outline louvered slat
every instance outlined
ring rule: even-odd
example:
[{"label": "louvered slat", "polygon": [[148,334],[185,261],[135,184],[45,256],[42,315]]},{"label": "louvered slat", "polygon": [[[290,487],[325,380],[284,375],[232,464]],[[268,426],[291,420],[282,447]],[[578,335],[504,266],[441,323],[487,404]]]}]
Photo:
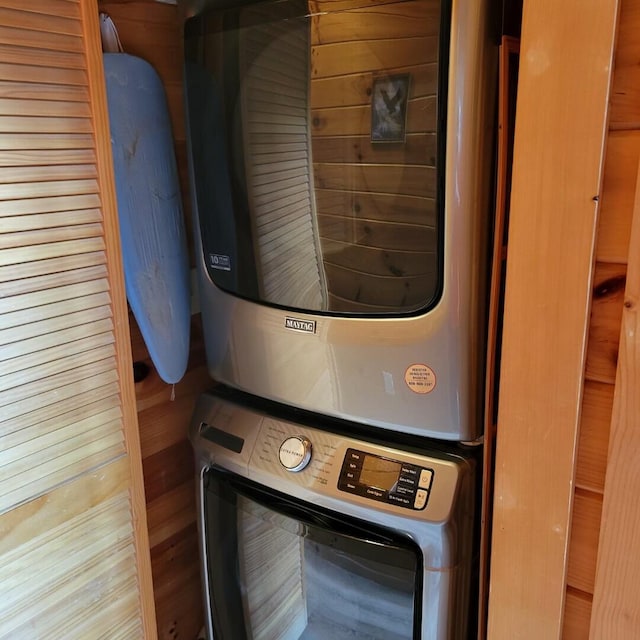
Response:
[{"label": "louvered slat", "polygon": [[42,56],[42,52],[28,47],[18,46],[10,44],[0,44],[0,59],[5,63],[12,62],[24,65],[55,67],[61,69],[84,69],[84,57],[78,52],[67,52],[63,51],[57,52],[48,51],[46,58]]},{"label": "louvered slat", "polygon": [[78,326],[50,332],[44,335],[28,339],[23,339],[18,343],[11,343],[4,346],[0,346],[0,372],[4,372],[6,367],[10,367],[10,359],[30,353],[76,341],[87,336],[99,334],[113,330],[113,322],[109,319],[95,321],[89,324],[82,324]]},{"label": "louvered slat", "polygon": [[33,441],[37,441],[60,429],[74,425],[80,431],[96,428],[113,418],[120,417],[122,413],[118,396],[114,394],[90,403],[77,407],[38,423],[36,427],[28,434],[23,428],[3,434],[3,445],[8,449]]},{"label": "louvered slat", "polygon": [[102,306],[108,307],[110,303],[108,292],[103,292],[81,297],[40,306],[7,313],[0,315],[0,344],[12,342],[11,338],[1,332],[6,329],[18,329],[27,324],[37,323],[68,314],[73,314],[84,310]]},{"label": "louvered slat", "polygon": [[[107,568],[101,562],[108,562],[109,556],[123,549],[131,549],[130,542],[131,525],[128,500],[126,495],[120,495],[49,531],[20,546],[19,553],[8,553],[0,557],[0,568],[7,585],[12,587],[0,603],[0,614],[3,620],[2,637],[11,637],[17,627],[32,618],[31,610],[35,601],[43,609],[62,598],[67,598],[71,587],[85,585],[85,588]],[[38,567],[38,580],[31,579],[29,567]],[[82,570],[96,565],[104,567],[101,571],[93,571],[87,574]],[[88,589],[88,593],[82,599],[89,602],[96,596]]]},{"label": "louvered slat", "polygon": [[[62,16],[54,14],[56,4],[52,4],[51,10],[45,13],[25,10],[25,3],[18,9],[8,8],[3,4],[0,10],[0,24],[9,25],[15,29],[25,29],[31,31],[43,32],[47,34],[51,33],[75,36],[78,41],[78,48],[82,51],[82,42],[80,38],[82,35],[82,26],[79,20],[79,11],[75,11],[71,19],[63,15]],[[28,4],[26,9],[30,8]]]},{"label": "louvered slat", "polygon": [[0,115],[4,116],[13,114],[20,113],[24,116],[52,116],[67,117],[86,118],[90,117],[90,109],[88,104],[76,101],[72,102],[45,100],[32,100],[9,98],[0,98]]},{"label": "louvered slat", "polygon": [[33,474],[30,482],[17,487],[0,498],[0,514],[10,506],[19,505],[42,495],[72,478],[91,471],[114,460],[125,453],[122,431],[120,428],[119,433],[109,436],[79,450],[72,451],[65,455],[51,461],[50,467],[39,469],[40,474]]},{"label": "louvered slat", "polygon": [[49,360],[46,364],[40,364],[36,367],[31,367],[24,369],[18,369],[3,375],[0,379],[3,389],[7,390],[34,382],[38,380],[38,376],[45,374],[49,379],[54,376],[61,373],[98,362],[115,356],[115,352],[111,343],[97,347],[53,360]]},{"label": "louvered slat", "polygon": [[3,0],[2,6],[8,9],[20,9],[32,13],[44,14],[45,16],[54,15],[62,17],[79,19],[80,13],[79,2],[76,0],[31,0],[28,4],[23,0]]},{"label": "louvered slat", "polygon": [[[59,75],[63,81],[59,84],[53,84],[46,82],[47,77],[52,68],[50,67],[43,73],[38,74],[39,78],[28,81],[26,77],[10,71],[11,65],[0,65],[0,91],[4,97],[38,100],[62,100],[88,102],[89,98],[87,87],[81,82],[83,74],[79,73],[68,74],[64,69],[55,68],[53,75]],[[31,73],[35,73],[32,66]]]},{"label": "louvered slat", "polygon": [[[26,434],[38,435],[41,425],[46,425],[48,421],[63,420],[62,416],[66,416],[86,407],[91,407],[98,413],[104,410],[102,402],[108,403],[110,398],[119,393],[116,377],[109,373],[91,377],[87,390],[73,394],[71,389],[61,390],[58,397],[48,405],[35,407],[31,406],[30,410],[11,418],[3,419],[0,423],[0,427],[4,437],[25,429],[25,437],[30,437]],[[30,432],[27,427],[31,427]]]},{"label": "louvered slat", "polygon": [[0,234],[0,250],[27,246],[32,247],[39,244],[47,244],[53,242],[59,242],[87,238],[101,237],[103,229],[101,224],[83,224],[72,226],[63,226],[46,229],[26,230],[14,233]]},{"label": "louvered slat", "polygon": [[84,429],[80,434],[74,425],[49,434],[45,437],[31,440],[19,446],[3,450],[3,463],[0,467],[0,496],[13,490],[17,487],[25,485],[39,477],[37,473],[42,456],[46,456],[48,460],[57,462],[60,457],[74,454],[79,451],[87,452],[87,448],[103,438],[114,436],[121,438],[122,423],[119,416],[113,419],[98,423],[94,429]]},{"label": "louvered slat", "polygon": [[[100,199],[96,192],[91,190],[87,192],[83,188],[81,193],[76,194],[72,192],[61,196],[39,197],[31,197],[25,200],[17,199],[12,199],[6,202],[0,202],[0,217],[26,214],[67,211],[77,209],[100,207]],[[4,138],[0,135],[0,139]]]},{"label": "louvered slat", "polygon": [[53,286],[47,290],[6,297],[0,300],[0,314],[7,313],[69,299],[81,297],[108,290],[109,285],[107,279],[96,279],[88,281],[57,287]]},{"label": "louvered slat", "polygon": [[29,247],[25,247],[10,249],[5,249],[0,252],[0,267],[7,265],[14,265],[31,261],[70,256],[103,251],[105,247],[102,237],[87,238],[89,239],[74,240],[66,242],[48,243]]},{"label": "louvered slat", "polygon": [[18,183],[0,186],[0,200],[9,200],[33,197],[35,198],[57,196],[88,194],[94,194],[98,192],[98,186],[96,181],[91,179],[67,180],[44,182]]},{"label": "louvered slat", "polygon": [[29,408],[36,400],[46,402],[47,398],[57,399],[57,389],[74,385],[77,390],[81,390],[83,383],[91,377],[101,373],[106,373],[114,369],[114,358],[106,358],[75,369],[46,377],[20,386],[16,388],[0,391],[0,406],[4,415],[9,418],[24,412],[25,408]]},{"label": "louvered slat", "polygon": [[99,209],[81,209],[77,210],[39,214],[8,217],[3,218],[1,223],[2,233],[8,233],[20,231],[27,231],[41,229],[50,229],[56,227],[81,225],[92,223],[98,223],[102,221],[102,216]]},{"label": "louvered slat", "polygon": [[5,297],[48,289],[57,286],[62,286],[106,278],[108,273],[105,264],[105,255],[101,252],[91,252],[89,253],[40,261],[36,263],[30,263],[0,267],[0,283]]}]

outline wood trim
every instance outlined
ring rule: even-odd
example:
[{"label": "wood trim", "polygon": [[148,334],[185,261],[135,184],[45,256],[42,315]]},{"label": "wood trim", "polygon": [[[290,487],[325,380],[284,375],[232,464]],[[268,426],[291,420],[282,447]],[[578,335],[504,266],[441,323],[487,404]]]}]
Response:
[{"label": "wood trim", "polygon": [[639,172],[636,188],[631,234],[618,363],[606,478],[590,632],[590,639],[622,640],[636,636],[640,623],[640,608],[637,596],[638,576],[640,572],[640,505],[635,498],[640,490],[640,477],[637,472],[637,454],[640,449],[640,397],[638,390],[640,379],[640,176]]},{"label": "wood trim", "polygon": [[81,0],[81,11],[86,44],[87,72],[93,115],[98,174],[105,227],[105,249],[111,289],[117,358],[117,369],[121,395],[125,441],[128,456],[131,478],[130,496],[135,539],[142,623],[144,632],[143,637],[149,640],[157,639],[157,633],[144,486],[131,353],[131,343],[119,237],[119,230],[112,158],[111,153],[109,124],[97,5],[96,0]]},{"label": "wood trim", "polygon": [[[595,236],[607,121],[607,112],[618,5],[616,0],[591,3],[588,12],[579,0],[524,2],[516,123],[497,436],[488,636],[492,640],[551,640],[561,637],[573,495],[574,468],[583,383]],[[571,33],[571,56],[567,56],[567,36]]]},{"label": "wood trim", "polygon": [[498,362],[501,336],[498,328],[500,315],[502,311],[502,285],[507,248],[505,230],[508,220],[508,208],[510,188],[509,168],[511,163],[510,140],[514,118],[510,108],[510,96],[515,87],[510,87],[511,58],[519,54],[519,39],[503,36],[499,54],[497,158],[496,199],[494,219],[493,246],[489,300],[489,313],[487,343],[487,361],[485,375],[484,436],[480,543],[478,640],[483,640],[486,636],[490,542],[491,533],[490,528],[494,466],[495,412],[495,399]]}]

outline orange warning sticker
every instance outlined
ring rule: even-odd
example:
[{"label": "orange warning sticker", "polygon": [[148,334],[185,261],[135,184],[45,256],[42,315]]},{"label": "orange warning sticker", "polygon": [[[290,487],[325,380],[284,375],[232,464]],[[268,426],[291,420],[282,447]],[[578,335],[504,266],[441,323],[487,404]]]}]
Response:
[{"label": "orange warning sticker", "polygon": [[407,385],[413,392],[421,394],[428,394],[436,387],[436,376],[433,370],[428,366],[424,364],[413,364],[406,369],[405,376],[405,381]]}]

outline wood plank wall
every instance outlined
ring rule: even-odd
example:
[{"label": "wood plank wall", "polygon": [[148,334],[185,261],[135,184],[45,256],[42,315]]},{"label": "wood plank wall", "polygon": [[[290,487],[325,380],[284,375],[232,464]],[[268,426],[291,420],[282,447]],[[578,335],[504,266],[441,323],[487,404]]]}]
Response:
[{"label": "wood plank wall", "polygon": [[[591,2],[587,11],[581,1],[524,0],[510,216],[496,454],[488,636],[492,640],[561,638],[567,576],[567,548],[591,543],[580,521],[583,494],[574,495],[575,453],[578,439],[593,271],[593,257],[602,182],[602,169],[617,18],[617,0]],[[586,564],[580,573],[569,567],[568,573],[584,581],[590,566]],[[569,539],[574,501],[573,542]]]},{"label": "wood plank wall", "polygon": [[[194,465],[190,446],[186,438],[188,425],[197,395],[212,385],[206,369],[199,313],[193,317],[190,358],[186,375],[175,387],[175,399],[171,401],[172,389],[160,379],[154,369],[134,318],[130,315],[133,359],[147,364],[151,371],[148,377],[135,385],[146,493],[153,576],[159,639],[164,640],[193,639],[203,625],[202,600],[199,574],[195,506]],[[190,245],[192,236],[190,221],[185,130],[183,115],[182,62],[182,34],[177,7],[147,0],[136,1],[100,0],[99,8],[110,15],[117,27],[125,52],[142,57],[152,64],[163,80],[170,111]]]},{"label": "wood plank wall", "polygon": [[134,404],[126,305],[117,230],[117,220],[96,6],[91,0],[5,0],[0,3],[0,166],[0,514],[0,638],[86,638],[104,635],[122,639],[156,637],[138,432]]},{"label": "wood plank wall", "polygon": [[[388,309],[424,302],[425,291],[432,291],[435,268],[434,254],[424,249],[435,244],[435,101],[437,73],[439,3],[428,0],[355,9],[351,20],[343,14],[315,15],[312,23],[311,128],[318,219],[331,307],[336,310],[353,309],[356,302],[363,311]],[[402,143],[371,143],[371,95],[375,76],[410,73],[410,90],[407,108],[406,142]],[[347,9],[357,3],[318,0],[309,2],[312,11]]]},{"label": "wood plank wall", "polygon": [[638,391],[640,380],[640,317],[637,312],[640,301],[640,208],[640,172],[636,181],[636,193],[630,239],[630,248],[620,336],[620,343],[608,453],[608,467],[605,482],[604,495],[590,630],[590,637],[620,640],[636,636],[640,627],[640,604],[637,596],[640,567],[640,507],[634,498],[640,491],[640,477],[637,472],[637,461],[640,448],[640,395]]},{"label": "wood plank wall", "polygon": [[[631,253],[640,251],[638,246],[630,247],[629,241],[637,183],[640,148],[640,69],[637,64],[640,54],[640,0],[622,0],[614,70],[599,227],[596,249],[596,265],[587,356],[586,376],[576,474],[576,486],[567,581],[567,594],[563,637],[567,640],[588,639],[598,557],[598,546],[602,514],[609,438],[615,387],[628,260]],[[628,392],[638,394],[637,388]]]}]

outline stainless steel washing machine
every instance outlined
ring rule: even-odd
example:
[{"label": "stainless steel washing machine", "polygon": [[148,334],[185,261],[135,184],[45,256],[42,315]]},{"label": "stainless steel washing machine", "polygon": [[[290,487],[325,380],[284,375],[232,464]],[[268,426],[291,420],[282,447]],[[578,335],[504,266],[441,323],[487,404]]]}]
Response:
[{"label": "stainless steel washing machine", "polygon": [[474,461],[465,455],[408,446],[393,446],[365,437],[352,437],[318,421],[286,418],[209,393],[199,397],[189,433],[197,458],[200,541],[207,631],[211,640],[446,640],[467,638],[470,580],[473,552],[474,490]]}]

